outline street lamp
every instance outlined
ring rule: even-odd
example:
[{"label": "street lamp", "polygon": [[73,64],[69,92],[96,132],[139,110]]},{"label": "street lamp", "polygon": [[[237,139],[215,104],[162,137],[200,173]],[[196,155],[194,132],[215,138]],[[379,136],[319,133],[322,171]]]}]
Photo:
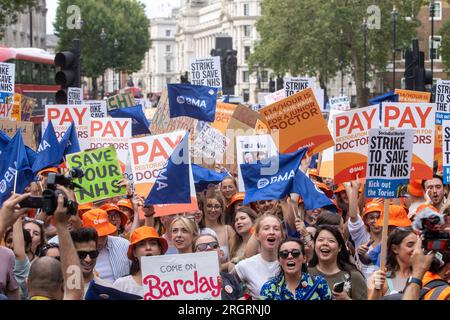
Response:
[{"label": "street lamp", "polygon": [[340,64],[341,81],[340,90],[340,94],[341,96],[344,95],[344,86],[343,81],[344,83],[343,66],[344,57],[343,42],[344,38],[343,37],[343,31],[341,28],[340,33],[340,58],[339,56]]},{"label": "street lamp", "polygon": [[[105,46],[106,34],[104,29],[103,27],[100,36],[100,37],[102,44],[102,57],[103,55],[102,64],[103,69],[104,69],[105,59]],[[104,71],[106,70],[102,70],[102,95],[101,99],[105,98],[104,97],[105,92],[104,89],[105,88],[104,83]]]},{"label": "street lamp", "polygon": [[396,69],[395,66],[397,46],[396,31],[396,26],[398,14],[397,10],[395,5],[394,4],[392,13],[391,14],[393,18],[393,46],[392,50],[393,58],[393,90],[395,90],[396,77],[395,72]]},{"label": "street lamp", "polygon": [[433,53],[434,47],[434,26],[435,8],[435,4],[434,0],[431,0],[430,3],[429,11],[429,15],[431,18],[431,46],[430,50],[431,70],[431,77],[433,80],[434,64],[434,51]]},{"label": "street lamp", "polygon": [[[113,70],[113,90],[115,93],[116,86],[115,73],[116,75],[115,67]],[[116,51],[119,45],[119,43],[117,39],[115,39],[113,45],[113,46],[115,50]],[[118,56],[117,55],[115,51],[114,56]],[[120,85],[120,78],[119,80],[119,87]]]}]

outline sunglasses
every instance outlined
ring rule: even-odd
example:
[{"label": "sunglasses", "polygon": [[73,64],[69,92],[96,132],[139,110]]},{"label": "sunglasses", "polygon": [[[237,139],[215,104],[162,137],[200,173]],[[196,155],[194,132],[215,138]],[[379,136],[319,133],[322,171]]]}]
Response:
[{"label": "sunglasses", "polygon": [[79,251],[77,252],[80,259],[83,260],[87,257],[88,254],[91,259],[94,259],[98,257],[99,253],[96,249],[95,251]]},{"label": "sunglasses", "polygon": [[219,245],[217,241],[212,241],[214,242],[204,243],[200,244],[196,246],[196,250],[201,251],[206,251],[208,247],[209,247],[213,249],[217,249],[219,246]]},{"label": "sunglasses", "polygon": [[301,252],[299,249],[294,249],[290,251],[286,250],[284,250],[279,252],[279,257],[282,259],[287,259],[289,256],[290,253],[294,259],[298,258],[302,253]]}]

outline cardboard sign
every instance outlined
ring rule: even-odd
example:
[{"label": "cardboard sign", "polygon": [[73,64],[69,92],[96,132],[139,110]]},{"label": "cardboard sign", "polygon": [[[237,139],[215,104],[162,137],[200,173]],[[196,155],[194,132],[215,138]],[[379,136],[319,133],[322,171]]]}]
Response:
[{"label": "cardboard sign", "polygon": [[2,119],[0,121],[0,129],[7,135],[11,138],[15,135],[19,128],[22,128],[22,135],[24,144],[28,146],[34,150],[36,150],[36,144],[34,132],[34,124],[31,122],[26,122],[22,121],[22,122],[10,120]]},{"label": "cardboard sign", "polygon": [[9,63],[0,63],[0,103],[5,104],[5,103],[10,104],[12,103],[12,97],[14,93],[15,87],[15,64]]},{"label": "cardboard sign", "polygon": [[122,108],[131,107],[136,105],[135,102],[134,98],[131,93],[127,93],[123,94],[119,94],[108,98],[107,103],[107,110],[109,111]]},{"label": "cardboard sign", "polygon": [[170,119],[170,115],[167,90],[164,89],[161,96],[150,126],[150,131],[153,135],[157,134],[161,134],[175,131],[180,130],[191,130],[191,137],[194,132],[198,122],[198,120],[193,118],[184,116]]},{"label": "cardboard sign", "polygon": [[264,96],[265,104],[265,105],[269,105],[284,99],[287,97],[285,89],[282,89]]},{"label": "cardboard sign", "polygon": [[44,133],[49,121],[53,122],[55,133],[59,141],[60,141],[64,134],[69,128],[72,122],[74,122],[76,127],[79,142],[81,150],[85,150],[90,148],[90,123],[91,117],[89,107],[85,105],[45,105],[45,113],[44,124],[41,129]]},{"label": "cardboard sign", "polygon": [[443,132],[442,137],[443,138],[442,143],[442,154],[443,174],[443,180],[444,184],[450,184],[450,120],[443,120],[442,125]]},{"label": "cardboard sign", "polygon": [[[37,105],[37,99],[25,96],[21,94],[15,93],[14,96],[13,108],[16,110],[20,110],[20,115],[18,115],[18,119],[15,120],[19,121],[28,121],[31,119],[32,113],[34,109]],[[15,112],[14,110],[13,115]]]},{"label": "cardboard sign", "polygon": [[[138,138],[129,139],[128,146],[131,157],[131,170],[133,174],[133,179],[136,193],[146,198],[154,184],[159,174],[159,172],[163,167],[175,148],[184,136],[185,131],[177,131],[169,133]],[[163,206],[155,205],[155,214],[160,215],[198,210],[196,198],[195,189],[192,180],[191,195],[191,204],[161,205]]]},{"label": "cardboard sign", "polygon": [[367,164],[366,193],[366,198],[399,198],[407,193],[407,188],[410,178],[412,157],[413,139],[414,132],[410,129],[377,129],[369,129],[369,148]]},{"label": "cardboard sign", "polygon": [[90,130],[91,135],[90,144],[90,149],[107,147],[107,146],[113,145],[117,153],[118,159],[125,166],[128,158],[128,141],[132,136],[132,119],[128,118],[111,118],[97,119],[91,119]]},{"label": "cardboard sign", "polygon": [[218,280],[219,274],[219,270],[218,255],[216,251],[207,252],[169,255],[155,256],[145,256],[141,258],[142,278],[142,286],[144,290],[144,300],[221,300],[221,285]]},{"label": "cardboard sign", "polygon": [[250,127],[253,128],[255,127],[258,120],[263,121],[264,121],[264,119],[261,114],[252,110],[246,106],[242,105],[241,105],[236,106],[236,107],[232,117],[236,119]]},{"label": "cardboard sign", "polygon": [[67,103],[70,104],[77,105],[82,104],[82,89],[77,87],[70,87],[68,88],[67,99]]},{"label": "cardboard sign", "polygon": [[430,103],[393,103],[389,102],[382,105],[382,128],[415,129],[414,139],[413,156],[411,179],[431,179],[433,174],[433,164],[434,156],[432,150],[434,149],[435,129],[435,105]]},{"label": "cardboard sign", "polygon": [[278,151],[274,142],[270,135],[255,135],[251,136],[236,136],[236,152],[238,176],[238,186],[240,192],[245,192],[245,188],[240,166],[241,164],[248,163],[256,163],[257,160],[261,160],[270,158],[277,155]]},{"label": "cardboard sign", "polygon": [[334,97],[329,99],[330,107],[330,109],[333,109],[347,111],[351,109],[350,102],[349,98],[346,96],[341,96],[339,97]]},{"label": "cardboard sign", "polygon": [[334,152],[334,183],[338,184],[349,181],[356,180],[357,175],[361,178],[365,177],[369,137],[368,130],[379,127],[379,118],[378,105],[375,105],[339,114],[334,116],[334,135],[335,139]]},{"label": "cardboard sign", "polygon": [[230,141],[230,139],[222,134],[221,132],[211,126],[208,123],[204,123],[204,125],[200,132],[197,135],[192,146],[191,153],[192,157],[196,158],[195,163],[201,164],[205,163],[209,164],[220,163],[224,163],[224,155]]},{"label": "cardboard sign", "polygon": [[122,196],[126,195],[126,190],[125,186],[121,187],[117,186],[118,182],[123,178],[123,175],[117,158],[117,154],[113,145],[108,147],[67,155],[67,162],[70,169],[79,168],[83,170],[85,176],[73,180],[84,188],[83,189],[75,188],[76,201],[80,204],[101,200],[118,196]]},{"label": "cardboard sign", "polygon": [[222,83],[221,64],[219,55],[212,57],[197,59],[190,59],[190,73],[191,77],[190,82],[194,85],[200,85],[219,88],[222,88]]},{"label": "cardboard sign", "polygon": [[84,103],[82,104],[89,106],[90,111],[91,115],[91,118],[106,118],[107,116],[107,105],[106,101],[102,100],[87,100],[82,102]]},{"label": "cardboard sign", "polygon": [[275,130],[279,131],[279,152],[286,153],[292,152],[304,147],[308,147],[313,155],[334,145],[332,137],[323,118],[323,116],[318,105],[311,88],[308,88],[296,94],[262,109],[260,112],[265,118],[270,130]]},{"label": "cardboard sign", "polygon": [[313,78],[301,77],[284,77],[284,88],[287,97],[294,95],[294,94],[307,88],[315,88],[315,79]]},{"label": "cardboard sign", "polygon": [[215,120],[212,124],[213,127],[218,130],[223,134],[225,134],[227,128],[231,118],[233,114],[237,107],[237,105],[218,102],[217,101],[216,106]]},{"label": "cardboard sign", "polygon": [[431,97],[431,93],[430,92],[426,92],[407,90],[399,89],[395,89],[395,94],[399,95],[398,96],[398,101],[399,103],[406,102],[421,102],[426,103],[430,102]]},{"label": "cardboard sign", "polygon": [[16,120],[14,119],[13,118],[14,106],[11,102],[11,104],[8,104],[0,103],[0,119],[5,119]]}]

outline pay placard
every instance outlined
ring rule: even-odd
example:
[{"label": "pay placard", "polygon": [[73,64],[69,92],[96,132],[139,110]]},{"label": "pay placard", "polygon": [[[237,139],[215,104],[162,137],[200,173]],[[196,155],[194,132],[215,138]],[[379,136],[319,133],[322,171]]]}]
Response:
[{"label": "pay placard", "polygon": [[42,129],[44,133],[49,121],[52,121],[54,126],[55,132],[58,139],[60,141],[64,134],[69,128],[72,122],[74,121],[81,150],[85,150],[90,148],[90,123],[91,117],[89,107],[84,105],[45,105],[45,113],[44,124]]},{"label": "pay placard", "polygon": [[335,115],[333,120],[334,126],[334,135],[335,139],[334,154],[334,175],[335,183],[337,184],[357,179],[355,177],[363,178],[366,173],[366,167],[369,136],[368,130],[379,127],[379,118],[378,105],[375,105]]},{"label": "pay placard", "polygon": [[369,145],[365,194],[367,198],[398,198],[407,194],[407,187],[410,178],[412,157],[413,139],[413,130],[409,129],[398,129],[394,130],[388,129],[371,129],[369,132]]},{"label": "pay placard", "polygon": [[414,129],[414,141],[411,179],[430,179],[433,175],[433,170],[434,154],[433,154],[435,134],[435,104],[429,103],[393,103],[389,102],[382,105],[382,127],[387,128],[410,129]]},{"label": "pay placard", "polygon": [[198,59],[191,59],[190,64],[191,84],[196,85],[200,85],[212,87],[221,88],[222,84],[221,65],[219,56],[215,56],[213,57],[204,58]]}]

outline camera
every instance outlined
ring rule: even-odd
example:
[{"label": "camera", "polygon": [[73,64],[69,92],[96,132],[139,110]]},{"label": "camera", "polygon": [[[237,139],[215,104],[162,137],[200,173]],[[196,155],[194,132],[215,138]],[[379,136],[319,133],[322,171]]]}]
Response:
[{"label": "camera", "polygon": [[31,196],[19,203],[22,208],[40,208],[48,215],[53,215],[57,207],[57,201],[59,193],[64,195],[64,207],[68,209],[68,215],[76,215],[78,211],[78,206],[77,202],[70,200],[59,190],[56,189],[56,185],[60,185],[72,189],[83,188],[72,180],[75,178],[81,178],[84,174],[82,170],[78,168],[70,170],[66,175],[51,173],[48,174],[47,183],[47,189],[44,190],[42,196]]},{"label": "camera", "polygon": [[422,245],[425,250],[430,251],[448,251],[450,248],[450,236],[448,233],[440,231],[440,227],[444,224],[444,219],[443,215],[436,212],[428,208],[421,211],[416,217],[413,225],[414,229],[421,231],[422,241]]}]

